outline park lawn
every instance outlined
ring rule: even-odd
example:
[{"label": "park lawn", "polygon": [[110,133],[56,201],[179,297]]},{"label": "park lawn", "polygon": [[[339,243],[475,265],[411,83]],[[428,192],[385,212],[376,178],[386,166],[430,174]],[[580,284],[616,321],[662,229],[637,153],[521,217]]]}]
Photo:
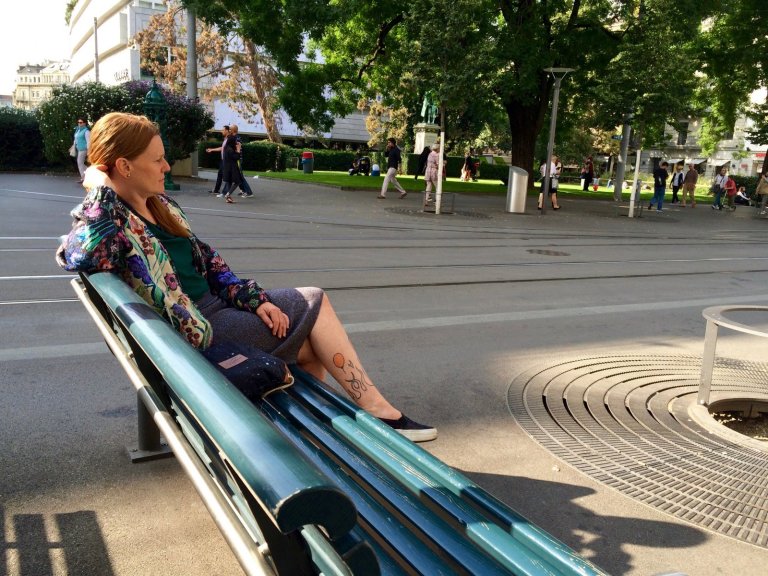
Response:
[{"label": "park lawn", "polygon": [[[264,172],[246,171],[246,175],[281,180],[304,182],[341,188],[347,190],[380,190],[383,180],[383,176],[376,177],[359,175],[351,177],[347,172],[335,171],[318,171],[308,174],[296,169],[289,169],[284,172]],[[499,180],[485,180],[481,178],[476,182],[464,182],[457,178],[447,178],[443,184],[443,191],[456,193],[501,196],[506,196],[508,187]],[[613,201],[613,189],[601,186],[595,191],[583,191],[579,184],[560,183],[558,194],[564,198],[580,198]],[[416,181],[412,175],[399,175],[398,180],[408,192],[422,192],[425,188],[423,176]],[[704,203],[711,202],[711,198],[706,187],[697,187],[696,201]],[[642,190],[640,199],[649,202],[653,195],[653,190]],[[533,190],[528,192],[528,196],[535,196],[541,183],[535,182]],[[624,201],[629,201],[629,190],[625,190],[622,196]],[[671,191],[667,191],[667,199],[671,198]]]}]

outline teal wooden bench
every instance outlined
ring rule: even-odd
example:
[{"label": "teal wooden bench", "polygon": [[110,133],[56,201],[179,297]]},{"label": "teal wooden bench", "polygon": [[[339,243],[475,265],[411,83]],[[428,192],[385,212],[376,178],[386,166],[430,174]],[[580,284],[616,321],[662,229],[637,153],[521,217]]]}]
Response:
[{"label": "teal wooden bench", "polygon": [[139,459],[163,454],[162,438],[166,440],[195,486],[246,573],[297,576],[306,574],[351,575],[459,574],[476,575],[600,575],[604,572],[500,502],[480,487],[294,365],[295,384],[252,404],[124,283],[113,274],[97,274],[72,281],[76,291],[97,324],[108,345],[136,387],[139,401]]}]

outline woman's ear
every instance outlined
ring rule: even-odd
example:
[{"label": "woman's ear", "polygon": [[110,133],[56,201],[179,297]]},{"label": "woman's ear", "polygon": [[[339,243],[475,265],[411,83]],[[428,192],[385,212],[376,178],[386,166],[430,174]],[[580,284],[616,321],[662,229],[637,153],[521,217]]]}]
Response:
[{"label": "woman's ear", "polygon": [[119,175],[124,178],[130,177],[131,170],[130,161],[125,158],[120,157],[122,158],[118,158],[115,164],[115,172]]}]

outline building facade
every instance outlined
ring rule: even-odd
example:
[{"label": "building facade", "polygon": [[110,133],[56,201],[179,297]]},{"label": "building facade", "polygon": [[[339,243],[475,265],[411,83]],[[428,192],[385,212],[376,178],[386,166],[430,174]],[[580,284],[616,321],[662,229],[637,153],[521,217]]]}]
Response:
[{"label": "building facade", "polygon": [[32,110],[49,97],[56,86],[69,83],[70,79],[69,72],[69,62],[65,60],[60,62],[45,62],[39,65],[33,65],[27,64],[19,67],[16,74],[16,85],[13,95],[13,106],[27,110]]},{"label": "building facade", "polygon": [[[696,118],[681,120],[676,128],[668,127],[666,132],[669,138],[666,146],[661,149],[644,151],[641,156],[641,169],[651,171],[664,159],[671,165],[681,162],[695,165],[699,173],[712,178],[719,172],[722,167],[727,167],[730,173],[745,176],[755,176],[759,173],[764,163],[768,146],[755,144],[749,140],[748,133],[754,124],[750,119],[743,115],[737,118],[732,132],[719,142],[714,152],[708,157],[703,156],[699,140],[702,124],[701,120]],[[754,91],[751,98],[753,103],[765,102],[766,89]]]}]

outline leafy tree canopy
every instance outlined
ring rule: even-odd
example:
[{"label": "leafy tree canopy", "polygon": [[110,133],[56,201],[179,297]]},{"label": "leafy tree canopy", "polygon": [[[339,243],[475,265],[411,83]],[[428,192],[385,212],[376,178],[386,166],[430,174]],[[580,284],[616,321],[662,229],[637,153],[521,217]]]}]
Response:
[{"label": "leafy tree canopy", "polygon": [[[281,103],[292,116],[326,126],[333,110],[350,110],[357,102],[377,100],[394,110],[404,106],[414,119],[425,91],[436,88],[450,124],[471,111],[476,134],[502,111],[506,118],[513,164],[531,169],[536,142],[549,112],[554,79],[543,70],[550,67],[575,68],[562,87],[560,117],[568,116],[574,128],[613,130],[630,111],[644,144],[652,145],[664,140],[664,126],[690,114],[707,112],[727,124],[744,103],[749,89],[765,83],[766,36],[760,24],[767,8],[765,0],[550,0],[546,2],[507,0],[395,0],[382,4],[363,0],[298,1],[185,0],[185,4],[195,6],[200,16],[227,26],[225,14],[237,14],[244,33],[276,61],[282,76]],[[321,51],[326,66],[300,65],[300,55],[308,48]]]}]

